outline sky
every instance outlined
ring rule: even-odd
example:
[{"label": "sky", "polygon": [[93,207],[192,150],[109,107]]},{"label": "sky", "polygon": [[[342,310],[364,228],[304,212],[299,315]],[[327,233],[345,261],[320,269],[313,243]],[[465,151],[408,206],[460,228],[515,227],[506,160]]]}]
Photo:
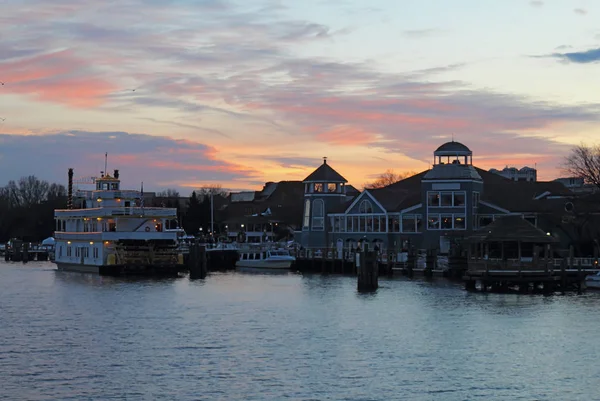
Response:
[{"label": "sky", "polygon": [[273,0],[5,0],[0,3],[0,131],[0,185],[29,174],[45,180],[66,184],[67,168],[74,167],[76,178],[98,176],[104,168],[104,155],[108,152],[108,171],[120,169],[123,188],[137,188],[143,180],[147,192],[175,188],[184,196],[205,185],[219,185],[229,190],[258,189],[267,181],[302,180],[328,157],[328,163],[358,188],[386,170],[418,172],[429,168],[436,147],[453,139],[471,148],[475,165],[482,168],[537,166],[539,179],[549,180],[561,176],[561,163],[574,145],[600,143],[600,2],[593,0],[452,0],[311,0],[295,1]]}]

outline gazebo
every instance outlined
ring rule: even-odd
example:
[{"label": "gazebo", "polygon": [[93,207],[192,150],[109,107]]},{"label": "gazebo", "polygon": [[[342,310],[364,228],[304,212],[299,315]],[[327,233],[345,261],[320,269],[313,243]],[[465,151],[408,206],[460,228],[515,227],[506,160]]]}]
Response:
[{"label": "gazebo", "polygon": [[490,224],[475,232],[468,238],[469,246],[468,262],[469,270],[489,269],[490,268],[501,269],[514,268],[523,269],[540,267],[540,249],[544,250],[543,254],[544,260],[541,267],[546,268],[552,256],[552,245],[558,242],[554,237],[536,227],[518,215],[508,215],[498,218]]}]

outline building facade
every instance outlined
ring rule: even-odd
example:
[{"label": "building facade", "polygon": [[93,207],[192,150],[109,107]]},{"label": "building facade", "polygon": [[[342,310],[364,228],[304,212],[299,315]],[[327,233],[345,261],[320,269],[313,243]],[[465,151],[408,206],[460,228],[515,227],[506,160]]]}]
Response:
[{"label": "building facade", "polygon": [[518,170],[516,167],[509,167],[507,165],[503,170],[492,169],[488,170],[492,173],[497,174],[514,181],[522,181],[533,182],[537,181],[537,169],[526,166]]},{"label": "building facade", "polygon": [[[573,208],[568,207],[568,203],[576,202],[571,191],[559,182],[515,181],[473,166],[473,152],[465,145],[454,141],[443,144],[435,150],[433,167],[416,175],[379,189],[367,189],[355,196],[349,196],[344,192],[348,182],[326,162],[304,180],[304,208],[301,243],[306,248],[327,248],[350,247],[359,242],[379,243],[379,247],[392,251],[410,248],[423,249],[436,249],[441,253],[448,252],[452,243],[467,238],[499,217],[507,215],[517,215],[566,243],[573,242],[577,231],[582,229],[574,226]],[[589,238],[594,237],[594,227],[589,216],[599,214],[599,205],[587,202],[586,225],[590,231]]]}]

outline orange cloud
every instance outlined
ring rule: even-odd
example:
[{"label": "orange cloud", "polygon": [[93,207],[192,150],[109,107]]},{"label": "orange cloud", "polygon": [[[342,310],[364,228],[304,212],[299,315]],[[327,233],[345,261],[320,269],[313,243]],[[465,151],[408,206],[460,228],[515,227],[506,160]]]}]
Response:
[{"label": "orange cloud", "polygon": [[114,85],[103,79],[95,77],[89,69],[90,65],[79,58],[70,50],[64,50],[51,53],[38,55],[14,61],[0,63],[0,75],[5,83],[2,89],[7,92],[34,96],[43,101],[66,104],[73,107],[84,108],[97,106],[102,104],[106,96],[116,89]]},{"label": "orange cloud", "polygon": [[319,134],[316,137],[317,140],[336,145],[356,146],[363,145],[367,145],[377,141],[377,135],[373,133],[351,126],[337,126],[330,130]]}]

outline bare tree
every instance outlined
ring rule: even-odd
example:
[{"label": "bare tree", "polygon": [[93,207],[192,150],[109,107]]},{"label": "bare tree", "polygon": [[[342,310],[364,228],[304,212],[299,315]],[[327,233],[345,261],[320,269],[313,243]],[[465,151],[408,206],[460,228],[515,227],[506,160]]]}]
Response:
[{"label": "bare tree", "polygon": [[7,185],[3,190],[3,195],[8,199],[9,203],[12,207],[28,207],[35,204],[38,204],[48,199],[48,197],[50,186],[48,182],[40,180],[33,176],[23,177],[19,179],[18,183],[13,180],[9,181]]},{"label": "bare tree", "polygon": [[413,171],[407,171],[399,173],[395,173],[393,169],[389,169],[377,177],[374,181],[364,184],[364,189],[373,189],[382,188],[390,185],[407,178],[417,174]]},{"label": "bare tree", "polygon": [[48,190],[47,195],[47,199],[50,200],[54,200],[58,199],[62,197],[66,197],[66,189],[64,185],[53,183],[54,184],[50,184]]},{"label": "bare tree", "polygon": [[34,204],[38,204],[47,199],[48,192],[49,188],[49,182],[39,180],[39,179],[32,175],[27,177],[23,177],[19,179],[19,190],[21,201],[23,206],[30,206]]},{"label": "bare tree", "polygon": [[170,198],[177,199],[180,197],[180,193],[175,189],[171,188],[164,190],[157,193],[156,195],[157,197],[166,198]]},{"label": "bare tree", "polygon": [[586,184],[591,184],[600,189],[600,145],[594,145],[590,146],[582,144],[573,149],[569,155],[566,158],[563,165],[563,171],[569,175],[575,177],[582,178]]},{"label": "bare tree", "polygon": [[227,197],[228,193],[228,191],[222,188],[222,186],[218,184],[214,184],[216,185],[206,185],[201,188],[197,191],[196,192],[201,199],[203,197],[211,194],[215,196],[219,195],[223,197]]}]

